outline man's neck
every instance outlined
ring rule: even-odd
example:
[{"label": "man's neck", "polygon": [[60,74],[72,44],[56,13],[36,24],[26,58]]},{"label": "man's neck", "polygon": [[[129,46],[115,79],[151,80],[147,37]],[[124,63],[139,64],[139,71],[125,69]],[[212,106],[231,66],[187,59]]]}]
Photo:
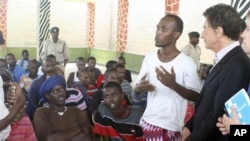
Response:
[{"label": "man's neck", "polygon": [[176,48],[177,47],[170,47],[172,48],[168,47],[164,47],[164,48],[159,49],[157,53],[158,55],[159,60],[163,62],[168,62],[172,60],[180,53]]},{"label": "man's neck", "polygon": [[217,46],[219,47],[212,49],[215,53],[217,53],[221,50],[228,46],[234,42],[236,41],[234,40],[232,40],[227,37],[223,37],[225,38],[222,38],[220,42],[217,43]]},{"label": "man's neck", "polygon": [[195,48],[197,44],[194,44],[190,43],[192,46],[193,47]]},{"label": "man's neck", "polygon": [[123,108],[112,112],[115,117],[120,118],[124,118],[128,117],[128,116],[130,113],[130,108],[126,106],[123,106]]},{"label": "man's neck", "polygon": [[57,43],[58,39],[59,38],[52,38],[53,42],[56,43]]},{"label": "man's neck", "polygon": [[13,72],[15,68],[15,64],[14,66],[9,66],[9,70],[12,72]]}]

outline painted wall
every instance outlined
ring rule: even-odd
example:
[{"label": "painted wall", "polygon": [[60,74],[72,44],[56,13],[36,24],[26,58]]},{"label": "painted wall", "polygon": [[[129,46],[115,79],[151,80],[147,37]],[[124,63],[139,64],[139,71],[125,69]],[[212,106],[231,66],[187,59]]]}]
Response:
[{"label": "painted wall", "polygon": [[[117,13],[118,0],[96,0],[95,6],[96,10],[95,25],[95,41],[93,54],[89,54],[88,49],[86,46],[86,22],[87,4],[80,0],[51,0],[51,26],[58,26],[60,29],[60,38],[66,41],[70,49],[71,56],[70,60],[73,62],[78,55],[84,56],[95,55],[101,58],[97,58],[97,62],[103,64],[107,58],[102,57],[101,53],[108,55],[110,51],[115,53],[116,47]],[[128,31],[128,41],[126,53],[129,54],[130,58],[136,58],[130,62],[126,63],[133,69],[134,64],[141,63],[140,59],[136,59],[137,56],[139,58],[151,51],[157,49],[154,45],[154,39],[156,27],[161,17],[164,17],[164,10],[165,0],[129,0]],[[38,28],[38,0],[8,0],[7,19],[7,49],[2,49],[0,55],[0,56],[4,56],[5,52],[14,52],[19,57],[23,48],[32,48],[31,55],[36,57],[34,49],[36,49],[38,45],[38,40],[37,36]],[[184,31],[176,46],[180,49],[188,43],[188,32],[195,30],[201,33],[204,19],[202,15],[203,11],[210,6],[218,3],[218,0],[187,0],[180,0],[179,16],[184,20]],[[201,63],[212,63],[212,59],[214,54],[210,51],[204,48],[203,40],[201,38],[200,43],[202,50]],[[221,2],[230,4],[231,0],[219,0]],[[139,71],[138,67],[135,71]]]}]

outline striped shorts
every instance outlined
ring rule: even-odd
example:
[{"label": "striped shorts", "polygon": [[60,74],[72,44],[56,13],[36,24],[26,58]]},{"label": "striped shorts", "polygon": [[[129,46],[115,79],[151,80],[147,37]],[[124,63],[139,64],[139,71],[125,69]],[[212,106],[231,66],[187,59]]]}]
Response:
[{"label": "striped shorts", "polygon": [[181,133],[179,132],[172,131],[155,126],[150,124],[143,120],[142,119],[142,124],[141,124],[143,131],[143,140],[146,141],[180,141],[181,139]]}]

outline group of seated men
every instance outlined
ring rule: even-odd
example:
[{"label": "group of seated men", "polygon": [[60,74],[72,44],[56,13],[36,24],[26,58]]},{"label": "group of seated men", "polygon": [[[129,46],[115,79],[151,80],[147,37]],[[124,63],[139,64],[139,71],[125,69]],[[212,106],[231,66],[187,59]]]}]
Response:
[{"label": "group of seated men", "polygon": [[[135,94],[131,85],[132,80],[130,71],[125,68],[125,58],[121,56],[118,61],[112,60],[108,61],[106,65],[106,70],[103,74],[96,66],[96,57],[89,57],[86,61],[84,57],[78,57],[75,63],[77,67],[77,72],[71,72],[67,78],[64,77],[64,68],[56,65],[56,59],[54,55],[50,55],[43,61],[41,67],[36,59],[29,59],[25,69],[17,61],[13,53],[8,53],[4,58],[0,58],[0,72],[3,83],[4,92],[5,96],[3,100],[7,108],[18,107],[17,112],[10,118],[9,123],[11,129],[8,134],[6,140],[82,140],[83,138],[87,140],[93,140],[96,138],[111,139],[142,140],[142,130],[138,123],[146,105],[146,94],[139,97]],[[9,87],[14,85],[16,94],[12,94]],[[19,105],[17,101],[21,101]]]}]

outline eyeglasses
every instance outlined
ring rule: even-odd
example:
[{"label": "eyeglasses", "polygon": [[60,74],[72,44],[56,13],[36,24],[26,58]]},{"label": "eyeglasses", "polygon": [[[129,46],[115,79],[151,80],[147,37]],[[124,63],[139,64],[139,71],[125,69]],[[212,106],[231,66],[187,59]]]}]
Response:
[{"label": "eyeglasses", "polygon": [[65,89],[63,88],[57,88],[59,89],[55,89],[51,90],[51,93],[57,94],[65,92]]}]

